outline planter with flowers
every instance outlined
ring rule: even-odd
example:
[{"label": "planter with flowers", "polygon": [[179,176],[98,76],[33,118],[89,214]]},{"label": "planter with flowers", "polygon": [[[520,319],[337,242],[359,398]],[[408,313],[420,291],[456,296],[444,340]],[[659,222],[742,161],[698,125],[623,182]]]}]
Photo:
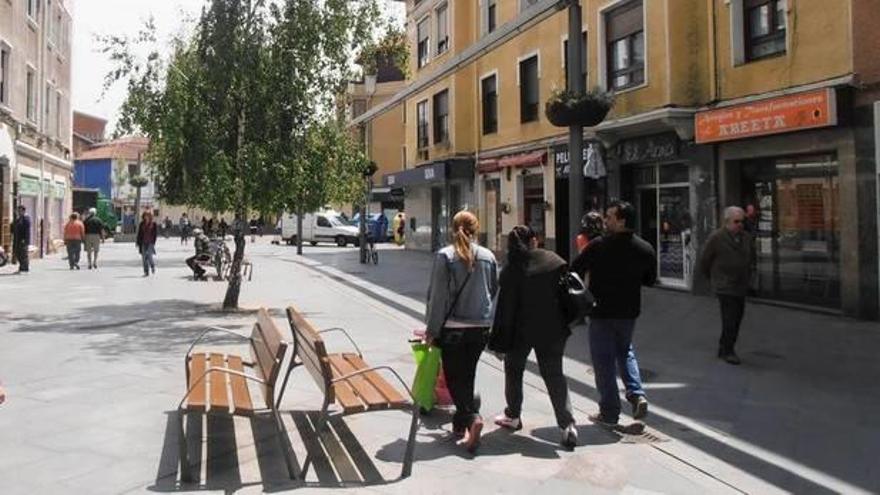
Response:
[{"label": "planter with flowers", "polygon": [[595,88],[581,95],[577,95],[567,90],[555,90],[545,104],[545,115],[552,124],[559,127],[568,127],[574,125],[589,127],[597,125],[603,121],[614,104],[614,95],[599,88]]}]

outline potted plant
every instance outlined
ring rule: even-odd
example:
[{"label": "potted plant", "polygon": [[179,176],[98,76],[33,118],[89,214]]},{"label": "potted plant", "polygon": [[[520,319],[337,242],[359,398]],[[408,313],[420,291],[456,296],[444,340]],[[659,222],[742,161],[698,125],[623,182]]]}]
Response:
[{"label": "potted plant", "polygon": [[586,127],[591,127],[597,125],[603,121],[614,104],[614,95],[596,87],[582,95],[578,95],[568,90],[555,90],[545,104],[545,115],[552,124],[559,127],[566,127],[574,125],[580,125]]}]

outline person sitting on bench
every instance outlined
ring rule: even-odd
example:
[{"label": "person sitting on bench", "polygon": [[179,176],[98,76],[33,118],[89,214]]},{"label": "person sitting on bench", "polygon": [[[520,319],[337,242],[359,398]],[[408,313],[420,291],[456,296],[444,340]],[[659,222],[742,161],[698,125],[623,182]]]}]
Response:
[{"label": "person sitting on bench", "polygon": [[206,280],[205,276],[206,270],[199,265],[199,262],[209,261],[211,259],[210,246],[210,240],[199,227],[193,230],[195,251],[195,255],[186,259],[186,263],[193,272],[194,280]]}]

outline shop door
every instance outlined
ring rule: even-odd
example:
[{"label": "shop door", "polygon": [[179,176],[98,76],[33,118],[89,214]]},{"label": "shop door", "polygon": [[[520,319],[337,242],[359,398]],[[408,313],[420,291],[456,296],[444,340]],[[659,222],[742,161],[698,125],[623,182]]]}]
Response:
[{"label": "shop door", "polygon": [[523,218],[525,225],[529,226],[536,235],[540,245],[543,246],[546,234],[544,212],[543,175],[534,174],[523,177]]},{"label": "shop door", "polygon": [[443,189],[439,187],[433,187],[431,190],[431,250],[436,251],[443,247],[446,229],[446,217],[443,206]]},{"label": "shop door", "polygon": [[691,243],[690,186],[686,181],[688,176],[687,165],[653,165],[635,170],[633,174],[635,184],[638,219],[637,233],[653,247],[657,254],[659,279],[662,284],[677,287],[688,287],[692,278],[694,255]]},{"label": "shop door", "polygon": [[839,192],[836,159],[832,156],[818,156],[745,163],[742,167],[744,198],[747,214],[746,226],[755,236],[756,265],[753,288],[759,297],[834,308],[840,308],[839,237]]},{"label": "shop door", "polygon": [[485,196],[486,212],[485,225],[487,240],[487,248],[494,251],[500,251],[502,245],[501,238],[502,234],[501,217],[501,208],[500,179],[491,179],[485,181]]}]

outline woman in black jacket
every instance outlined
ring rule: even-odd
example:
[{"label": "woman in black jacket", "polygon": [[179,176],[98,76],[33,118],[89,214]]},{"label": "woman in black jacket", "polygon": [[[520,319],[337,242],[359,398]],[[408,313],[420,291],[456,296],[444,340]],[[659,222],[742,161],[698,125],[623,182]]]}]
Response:
[{"label": "woman in black jacket", "polygon": [[567,263],[553,252],[538,248],[536,234],[528,226],[515,226],[508,236],[507,264],[500,276],[500,289],[496,311],[494,333],[501,336],[499,340],[507,342],[505,353],[505,394],[508,408],[494,420],[497,425],[514,430],[523,428],[520,416],[523,397],[523,376],[528,355],[535,350],[540,371],[549,393],[561,435],[561,444],[572,449],[577,443],[577,432],[568,395],[568,388],[562,365],[564,350],[570,331],[562,313],[559,284],[561,278],[568,270]]}]

